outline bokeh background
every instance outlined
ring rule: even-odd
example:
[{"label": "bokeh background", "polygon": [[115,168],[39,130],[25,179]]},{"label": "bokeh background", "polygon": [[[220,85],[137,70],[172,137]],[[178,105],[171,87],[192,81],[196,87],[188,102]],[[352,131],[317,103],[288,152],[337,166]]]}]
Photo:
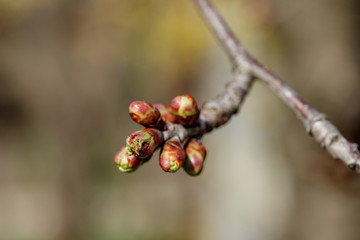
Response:
[{"label": "bokeh background", "polygon": [[[231,79],[231,67],[225,55],[203,22],[192,1],[136,0],[0,0],[0,239],[8,240],[113,239],[186,239],[193,240],[237,239],[256,240],[317,239],[337,240],[360,239],[360,178],[346,169],[341,163],[334,160],[306,134],[302,125],[280,100],[260,82],[256,82],[240,112],[227,125],[215,130],[204,138],[208,151],[205,169],[200,177],[191,177],[182,171],[175,174],[164,173],[158,166],[158,155],[132,174],[121,174],[113,164],[114,153],[124,145],[126,136],[139,128],[128,116],[128,104],[136,99],[157,103],[169,103],[174,96],[189,93],[201,103],[216,96]],[[327,114],[349,140],[360,143],[360,107],[359,2],[355,0],[219,0],[215,3],[250,53],[280,76],[303,96],[314,107]]]}]

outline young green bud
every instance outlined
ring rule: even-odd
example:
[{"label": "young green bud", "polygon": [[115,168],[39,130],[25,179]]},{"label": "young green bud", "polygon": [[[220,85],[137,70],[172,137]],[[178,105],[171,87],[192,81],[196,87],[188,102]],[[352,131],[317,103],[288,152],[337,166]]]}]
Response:
[{"label": "young green bud", "polygon": [[173,108],[167,105],[163,104],[153,104],[153,106],[159,110],[162,118],[165,121],[172,122],[170,123],[175,123],[176,121],[176,115],[175,117]]},{"label": "young green bud", "polygon": [[133,132],[126,140],[127,144],[127,149],[129,153],[130,154],[134,154],[137,158],[142,159],[144,159],[148,157],[155,151],[158,146],[162,141],[162,134],[159,130],[152,128],[147,128],[145,129]]},{"label": "young green bud", "polygon": [[149,103],[141,101],[135,101],[130,104],[129,108],[129,112],[131,117],[135,122],[140,124],[146,127],[154,128],[158,128],[160,129],[164,127],[164,123],[161,117],[159,110]]},{"label": "young green bud", "polygon": [[177,141],[167,141],[164,145],[160,156],[159,163],[162,169],[167,172],[175,172],[184,164],[185,158],[185,152],[181,144]]},{"label": "young green bud", "polygon": [[114,161],[117,165],[118,169],[123,172],[132,172],[134,171],[141,165],[142,161],[138,159],[135,155],[129,155],[129,154],[126,147],[123,147],[117,152],[115,156]]},{"label": "young green bud", "polygon": [[196,123],[199,117],[199,110],[196,102],[194,98],[187,94],[184,95],[176,97],[172,100],[171,105],[174,110],[174,114],[176,115],[177,119],[178,122],[184,125],[192,125]]},{"label": "young green bud", "polygon": [[204,146],[201,142],[202,141],[192,138],[187,145],[185,150],[186,154],[186,158],[185,163],[183,166],[184,170],[190,175],[192,176],[196,176],[200,174],[202,170],[204,162],[206,155],[206,150]]}]

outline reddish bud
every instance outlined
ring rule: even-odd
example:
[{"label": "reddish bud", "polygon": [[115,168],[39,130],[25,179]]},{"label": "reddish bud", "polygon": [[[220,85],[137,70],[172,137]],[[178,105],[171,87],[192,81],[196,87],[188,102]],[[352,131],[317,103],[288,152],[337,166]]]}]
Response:
[{"label": "reddish bud", "polygon": [[175,172],[184,164],[185,160],[185,152],[181,144],[177,141],[167,141],[164,145],[161,153],[159,163],[162,169],[167,172]]},{"label": "reddish bud", "polygon": [[153,104],[153,106],[159,110],[162,118],[165,122],[166,121],[174,123],[176,122],[176,115],[175,117],[173,108],[167,105],[163,104]]},{"label": "reddish bud", "polygon": [[134,171],[141,165],[142,161],[138,159],[135,155],[129,155],[129,154],[126,147],[123,147],[117,152],[115,156],[114,161],[117,165],[118,169],[123,172],[132,172]]},{"label": "reddish bud", "polygon": [[126,141],[127,143],[127,149],[129,153],[130,154],[134,154],[137,158],[142,159],[144,159],[148,157],[155,151],[158,146],[162,141],[162,134],[159,130],[152,128],[147,128],[142,130],[134,132],[128,137]]},{"label": "reddish bud", "polygon": [[187,94],[184,95],[175,97],[172,101],[171,105],[174,110],[174,114],[176,115],[177,119],[178,122],[184,125],[192,125],[196,123],[198,119],[199,115],[199,110],[196,102],[194,98]]},{"label": "reddish bud", "polygon": [[161,117],[159,110],[149,103],[141,101],[135,101],[130,104],[129,108],[129,112],[131,117],[135,122],[140,124],[146,127],[155,128],[159,128],[159,129],[163,128],[164,124],[164,123]]},{"label": "reddish bud", "polygon": [[200,174],[202,170],[204,162],[206,155],[206,150],[204,146],[201,142],[202,141],[192,138],[187,145],[185,150],[186,154],[186,158],[185,163],[183,167],[186,172],[190,175],[192,176],[196,176]]}]

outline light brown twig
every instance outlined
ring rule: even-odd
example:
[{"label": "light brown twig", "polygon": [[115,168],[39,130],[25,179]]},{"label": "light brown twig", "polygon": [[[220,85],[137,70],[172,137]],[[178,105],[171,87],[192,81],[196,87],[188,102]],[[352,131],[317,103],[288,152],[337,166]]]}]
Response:
[{"label": "light brown twig", "polygon": [[[222,46],[237,69],[234,73],[235,78],[243,79],[242,90],[236,95],[242,100],[252,83],[252,78],[255,77],[263,81],[297,116],[303,123],[308,133],[314,137],[316,141],[332,155],[336,159],[340,160],[352,170],[360,174],[360,154],[356,144],[348,142],[334,125],[326,119],[325,115],[319,112],[306,103],[296,92],[279,78],[273,74],[248,54],[237,39],[216,10],[208,0],[194,0],[203,16],[206,22],[210,27]],[[219,117],[219,112],[223,112],[223,101],[211,101],[204,105],[201,114],[207,125],[210,119],[208,115],[212,115],[216,116],[216,121],[212,120],[209,122],[215,122],[215,126],[222,123]],[[239,105],[243,101],[238,101]],[[226,99],[225,95],[222,99]],[[235,110],[235,107],[230,108]]]}]

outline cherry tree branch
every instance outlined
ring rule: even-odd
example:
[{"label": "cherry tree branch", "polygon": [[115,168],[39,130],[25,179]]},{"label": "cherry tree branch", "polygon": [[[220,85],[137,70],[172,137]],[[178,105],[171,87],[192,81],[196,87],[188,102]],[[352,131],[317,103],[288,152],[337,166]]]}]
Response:
[{"label": "cherry tree branch", "polygon": [[[319,112],[304,101],[293,89],[272,73],[248,54],[240,43],[217,11],[212,5],[209,0],[194,0],[207,25],[209,25],[212,30],[237,70],[234,72],[235,82],[242,80],[241,91],[238,91],[236,96],[242,99],[245,95],[252,84],[253,77],[260,79],[291,109],[303,123],[308,133],[313,136],[318,143],[329,152],[332,157],[340,160],[352,170],[360,174],[360,154],[356,144],[347,141],[333,124],[326,119],[325,115]],[[225,114],[222,108],[224,100],[216,100],[206,103],[201,111],[201,117],[203,124],[202,130],[208,129],[205,126],[209,124],[209,118],[213,127],[222,124],[221,115],[231,116],[231,114]],[[237,102],[239,107],[243,100]],[[221,98],[226,99],[226,94]],[[231,107],[233,111],[237,107]],[[209,115],[217,116],[211,118]]]}]

